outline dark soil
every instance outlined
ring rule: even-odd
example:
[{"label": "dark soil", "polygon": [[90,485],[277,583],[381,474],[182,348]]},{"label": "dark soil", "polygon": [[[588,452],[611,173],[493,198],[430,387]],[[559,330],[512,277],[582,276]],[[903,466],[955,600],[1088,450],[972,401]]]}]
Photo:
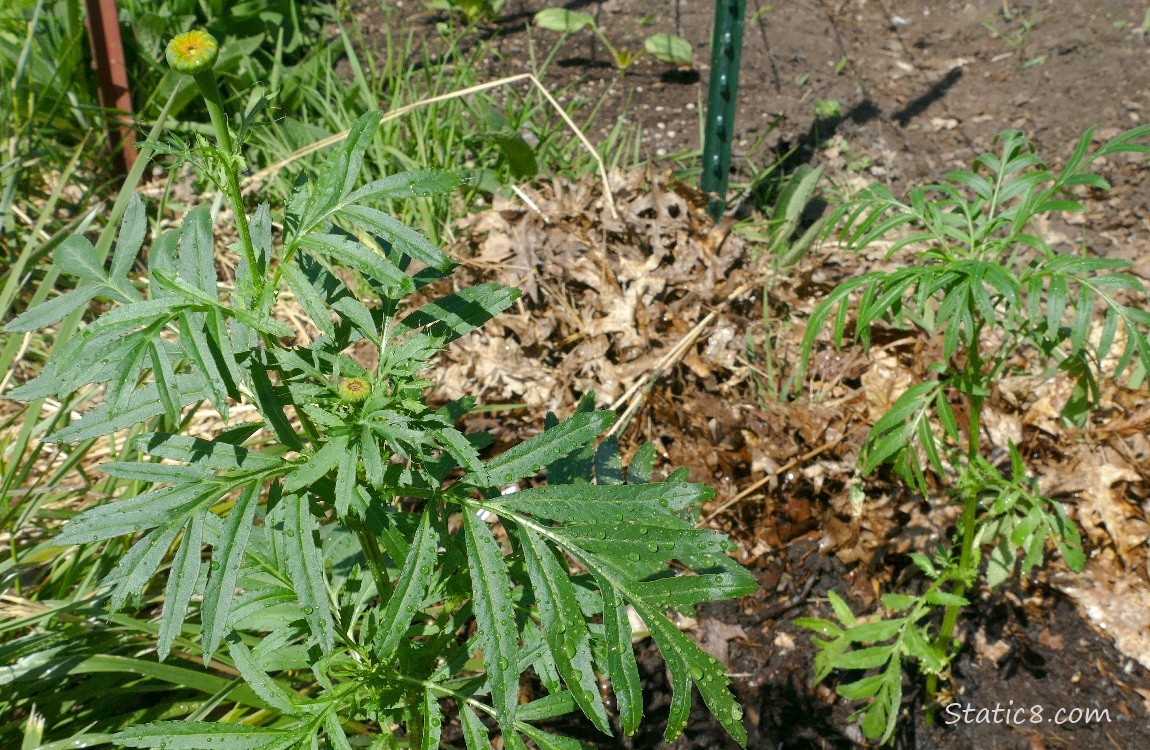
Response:
[{"label": "dark soil", "polygon": [[[820,0],[767,4],[750,0],[735,132],[735,164],[764,159],[762,148],[793,153],[785,165],[824,164],[840,186],[883,180],[897,193],[970,164],[1003,129],[1022,129],[1053,165],[1060,165],[1084,131],[1094,125],[1103,139],[1145,121],[1150,105],[1150,36],[1143,28],[1144,1],[1044,0],[1004,5],[1003,0]],[[720,489],[719,501],[732,497],[766,472],[788,464],[763,491],[712,522],[739,542],[741,559],[757,570],[763,585],[756,597],[699,608],[696,639],[725,653],[745,714],[751,748],[848,748],[868,745],[832,685],[812,686],[813,652],[808,635],[791,624],[796,616],[827,616],[826,591],[842,593],[857,611],[873,610],[877,592],[905,583],[907,547],[895,539],[924,515],[887,477],[867,486],[879,498],[870,530],[850,526],[842,511],[845,479],[858,453],[857,399],[843,397],[839,407],[756,405],[754,391],[727,392],[693,366],[668,375],[652,392],[637,421],[645,438],[658,439],[669,464],[692,466],[692,477]],[[923,723],[922,681],[908,681],[897,747],[948,750],[972,748],[1118,748],[1150,748],[1150,672],[1097,633],[1043,577],[982,595],[959,624],[965,646],[954,666],[952,711],[934,728]],[[619,79],[602,46],[585,33],[570,38],[543,82],[572,96],[608,97],[588,135],[601,137],[620,116],[643,126],[643,147],[651,158],[699,148],[700,108],[705,96],[712,3],[701,0],[578,0],[566,6],[591,13],[617,45],[639,49],[646,34],[669,31],[693,42],[697,60],[692,71],[674,71],[646,58]],[[1091,203],[1085,221],[1049,228],[1064,245],[1131,260],[1140,276],[1150,276],[1150,171],[1145,160],[1121,158],[1100,166],[1115,188]],[[647,721],[634,739],[605,740],[572,724],[566,730],[598,747],[660,748],[669,695],[663,668],[649,642],[641,647],[648,701]],[[491,36],[502,57],[492,60],[491,77],[530,70],[524,26],[545,3],[508,0]],[[826,277],[853,272],[836,260],[829,272],[812,259],[780,293],[771,317],[798,315],[804,298],[825,290]],[[693,720],[674,748],[734,747],[697,697]],[[864,364],[849,352],[825,364],[858,395]],[[1047,466],[1068,465],[1054,438],[1026,435],[1033,454],[1050,455]],[[1057,723],[1059,709],[1104,709],[1108,718],[1086,723]],[[406,23],[429,35],[437,18],[408,2]],[[1143,482],[1127,499],[1146,501],[1145,425],[1135,446]],[[761,320],[761,302],[731,312],[737,327]],[[1025,723],[1004,723],[976,710],[1010,707]],[[393,18],[364,7],[366,31]],[[816,102],[838,102],[838,116],[816,116]],[[535,45],[549,44],[554,36],[532,29]],[[954,518],[930,516],[942,534]],[[948,725],[945,720],[969,706],[975,710]],[[1145,411],[1145,395],[1133,397],[1132,409]],[[543,268],[549,248],[534,249]],[[520,424],[541,424],[542,410]]]}]

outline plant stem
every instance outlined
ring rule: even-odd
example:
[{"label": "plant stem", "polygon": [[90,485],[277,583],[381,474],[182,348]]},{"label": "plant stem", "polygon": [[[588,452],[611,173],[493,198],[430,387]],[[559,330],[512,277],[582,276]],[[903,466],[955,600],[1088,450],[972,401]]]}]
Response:
[{"label": "plant stem", "polygon": [[224,109],[224,104],[213,72],[209,70],[193,74],[193,77],[203,97],[216,133],[218,145],[224,156],[223,170],[225,175],[225,184],[220,186],[228,198],[235,215],[245,259],[250,270],[258,292],[262,289],[264,269],[258,264],[250,232],[248,219],[244,207],[237,172],[232,159],[236,156]]},{"label": "plant stem", "polygon": [[[954,582],[951,593],[960,597],[965,594],[973,560],[973,545],[976,529],[978,496],[976,491],[972,491],[963,498],[964,508],[960,523],[962,531],[962,537],[958,576]],[[948,605],[945,610],[944,618],[938,635],[934,644],[934,649],[939,656],[945,658],[950,640],[957,622],[961,607],[957,605]],[[980,411],[983,399],[973,395],[969,397],[970,403],[970,432],[968,453],[972,460],[977,454],[978,436],[980,428]],[[932,697],[937,693],[938,675],[929,675],[926,688],[928,697]],[[933,725],[934,715],[934,705],[928,710],[927,721],[928,725]]]},{"label": "plant stem", "polygon": [[[983,364],[978,347],[978,340],[982,325],[981,320],[973,332],[971,344],[967,348],[966,371],[978,381],[977,385],[967,385],[972,390],[967,394],[969,410],[967,452],[968,466],[972,466],[979,455],[981,424],[981,409],[985,401],[980,378]],[[964,596],[969,581],[973,579],[972,570],[974,564],[974,541],[977,525],[978,491],[974,487],[963,498],[964,508],[960,523],[962,536],[958,575],[954,581],[951,593],[960,597]],[[961,609],[959,605],[948,605],[945,610],[944,618],[933,647],[938,656],[944,659]],[[938,675],[928,675],[926,688],[928,701],[937,693]],[[931,704],[926,717],[928,726],[933,726],[935,717],[935,706]]]},{"label": "plant stem", "polygon": [[350,516],[343,520],[354,529],[378,592],[381,598],[387,595],[391,588],[382,551],[376,538],[370,531],[362,520]]}]

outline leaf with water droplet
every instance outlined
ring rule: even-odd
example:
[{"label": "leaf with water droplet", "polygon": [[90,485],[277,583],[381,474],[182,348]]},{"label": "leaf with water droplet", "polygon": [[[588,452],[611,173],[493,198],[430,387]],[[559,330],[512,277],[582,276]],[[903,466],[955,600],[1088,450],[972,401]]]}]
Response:
[{"label": "leaf with water droplet", "polygon": [[425,508],[392,592],[381,592],[382,596],[390,593],[386,606],[380,614],[381,627],[373,644],[373,649],[380,662],[387,663],[393,657],[418,608],[422,606],[431,582],[429,575],[436,556],[439,543],[439,536],[433,523],[435,515],[434,504],[429,503]]},{"label": "leaf with water droplet", "polygon": [[569,573],[538,533],[527,527],[519,526],[519,536],[526,552],[528,574],[536,597],[543,633],[556,670],[570,689],[573,698],[601,731],[610,734],[610,728],[605,709],[597,691],[587,625],[578,603],[575,589],[571,582]]},{"label": "leaf with water droplet", "polygon": [[482,651],[496,716],[506,734],[512,731],[518,697],[519,673],[517,667],[519,644],[518,632],[513,622],[510,627],[501,627],[496,612],[511,610],[509,596],[513,587],[503,555],[488,526],[471,508],[463,512],[464,524],[464,538],[473,589],[472,605],[476,619],[478,643]]}]

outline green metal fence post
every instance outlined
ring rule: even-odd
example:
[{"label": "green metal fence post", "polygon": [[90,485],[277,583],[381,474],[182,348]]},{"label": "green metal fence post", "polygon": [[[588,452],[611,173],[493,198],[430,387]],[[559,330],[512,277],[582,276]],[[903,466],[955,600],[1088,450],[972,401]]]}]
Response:
[{"label": "green metal fence post", "polygon": [[740,64],[746,0],[716,0],[704,141],[701,188],[706,192],[718,195],[708,203],[708,212],[716,221],[724,210],[729,173]]}]

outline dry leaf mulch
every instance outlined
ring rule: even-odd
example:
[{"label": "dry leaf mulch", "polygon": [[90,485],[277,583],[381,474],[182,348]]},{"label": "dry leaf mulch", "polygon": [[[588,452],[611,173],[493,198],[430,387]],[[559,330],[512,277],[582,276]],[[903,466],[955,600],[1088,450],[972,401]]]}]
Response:
[{"label": "dry leaf mulch", "polygon": [[[898,331],[878,331],[869,355],[854,347],[835,350],[824,333],[798,399],[769,397],[795,371],[804,324],[815,304],[838,280],[890,264],[879,249],[858,255],[824,249],[780,277],[723,221],[716,227],[705,214],[705,195],[665,173],[649,170],[610,175],[618,216],[611,216],[595,182],[552,179],[524,192],[525,199],[496,197],[491,207],[462,220],[452,253],[464,264],[452,284],[498,281],[524,290],[516,306],[445,352],[434,376],[445,398],[478,393],[482,403],[526,403],[532,418],[488,420],[485,426],[528,433],[538,430],[544,410],[567,415],[581,394],[594,390],[599,405],[619,409],[628,420],[620,431],[626,452],[646,440],[654,440],[668,466],[692,466],[694,480],[708,482],[719,494],[703,511],[705,521],[734,535],[744,562],[762,568],[791,542],[811,540],[854,570],[849,591],[856,603],[869,607],[900,573],[902,552],[927,551],[950,533],[958,514],[941,485],[923,499],[883,472],[862,481],[863,495],[851,491],[858,451],[869,428],[937,356],[939,342]],[[1085,430],[1067,429],[1058,418],[1073,386],[1067,378],[1004,378],[988,407],[984,430],[994,461],[1004,462],[1009,441],[1017,444],[1045,493],[1067,504],[1083,528],[1091,559],[1083,576],[1071,575],[1059,560],[1037,575],[1076,602],[1081,612],[1123,652],[1150,670],[1150,450],[1148,393],[1107,382],[1100,409]],[[772,351],[773,373],[748,352],[748,344]],[[764,299],[771,325],[762,329]]]}]

